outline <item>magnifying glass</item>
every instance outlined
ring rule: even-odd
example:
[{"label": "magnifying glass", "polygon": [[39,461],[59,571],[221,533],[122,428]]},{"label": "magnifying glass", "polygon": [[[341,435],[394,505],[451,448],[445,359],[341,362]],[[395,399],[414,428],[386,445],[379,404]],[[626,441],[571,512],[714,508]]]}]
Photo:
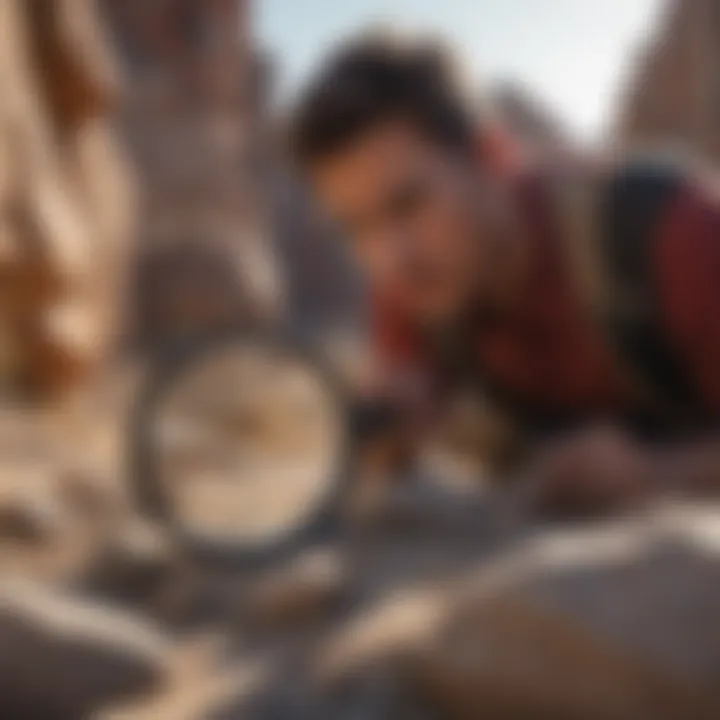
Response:
[{"label": "magnifying glass", "polygon": [[140,510],[170,527],[180,539],[193,549],[236,557],[263,557],[283,549],[318,530],[338,501],[348,476],[351,439],[349,407],[342,384],[324,361],[298,342],[270,334],[229,333],[209,339],[162,361],[153,369],[132,417],[130,483]]}]

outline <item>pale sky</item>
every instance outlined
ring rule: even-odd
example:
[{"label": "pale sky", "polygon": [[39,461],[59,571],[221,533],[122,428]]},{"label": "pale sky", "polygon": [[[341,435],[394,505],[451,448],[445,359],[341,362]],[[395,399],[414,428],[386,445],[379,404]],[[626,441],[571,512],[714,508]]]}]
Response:
[{"label": "pale sky", "polygon": [[414,29],[438,31],[459,49],[465,61],[480,80],[521,80],[574,130],[589,139],[599,137],[605,128],[617,93],[621,89],[623,72],[628,68],[633,52],[647,35],[664,0],[256,0],[259,37],[273,53],[278,63],[281,87],[290,92],[307,73],[328,45],[369,23],[384,21]]}]

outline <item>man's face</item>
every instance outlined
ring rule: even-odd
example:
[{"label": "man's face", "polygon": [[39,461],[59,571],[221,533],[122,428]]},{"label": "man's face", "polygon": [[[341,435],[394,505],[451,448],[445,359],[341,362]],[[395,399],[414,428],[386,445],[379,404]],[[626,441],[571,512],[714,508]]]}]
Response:
[{"label": "man's face", "polygon": [[482,178],[470,157],[463,157],[429,141],[409,123],[395,120],[373,129],[346,148],[319,163],[313,170],[312,181],[320,202],[350,238],[359,260],[369,275],[371,286],[420,321],[436,322],[453,317],[465,307],[473,294],[482,290],[484,245]]}]

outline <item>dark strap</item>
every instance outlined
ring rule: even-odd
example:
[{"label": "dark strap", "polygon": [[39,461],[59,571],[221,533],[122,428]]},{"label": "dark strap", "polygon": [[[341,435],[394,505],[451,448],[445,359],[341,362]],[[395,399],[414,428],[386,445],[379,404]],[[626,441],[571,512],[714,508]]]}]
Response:
[{"label": "dark strap", "polygon": [[605,254],[611,285],[611,300],[606,319],[609,336],[621,356],[650,389],[660,408],[654,408],[681,424],[696,423],[704,416],[703,403],[689,373],[667,333],[662,316],[662,303],[655,265],[655,242],[659,235],[660,225],[670,206],[681,190],[686,176],[679,166],[663,162],[636,161],[627,165],[611,177],[603,194],[601,212],[601,232],[605,245]]}]

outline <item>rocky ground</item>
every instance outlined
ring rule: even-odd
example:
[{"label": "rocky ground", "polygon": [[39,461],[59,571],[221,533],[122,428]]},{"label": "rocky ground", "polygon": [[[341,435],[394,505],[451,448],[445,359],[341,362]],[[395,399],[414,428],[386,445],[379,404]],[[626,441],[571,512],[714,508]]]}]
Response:
[{"label": "rocky ground", "polygon": [[132,396],[130,381],[60,414],[3,410],[0,428],[0,718],[151,720],[271,720],[443,719],[711,720],[720,717],[720,623],[720,513],[716,507],[659,506],[641,516],[576,527],[542,527],[533,522],[508,496],[417,480],[393,488],[362,513],[350,514],[342,531],[262,568],[199,559],[134,511],[123,490],[123,400]]}]

